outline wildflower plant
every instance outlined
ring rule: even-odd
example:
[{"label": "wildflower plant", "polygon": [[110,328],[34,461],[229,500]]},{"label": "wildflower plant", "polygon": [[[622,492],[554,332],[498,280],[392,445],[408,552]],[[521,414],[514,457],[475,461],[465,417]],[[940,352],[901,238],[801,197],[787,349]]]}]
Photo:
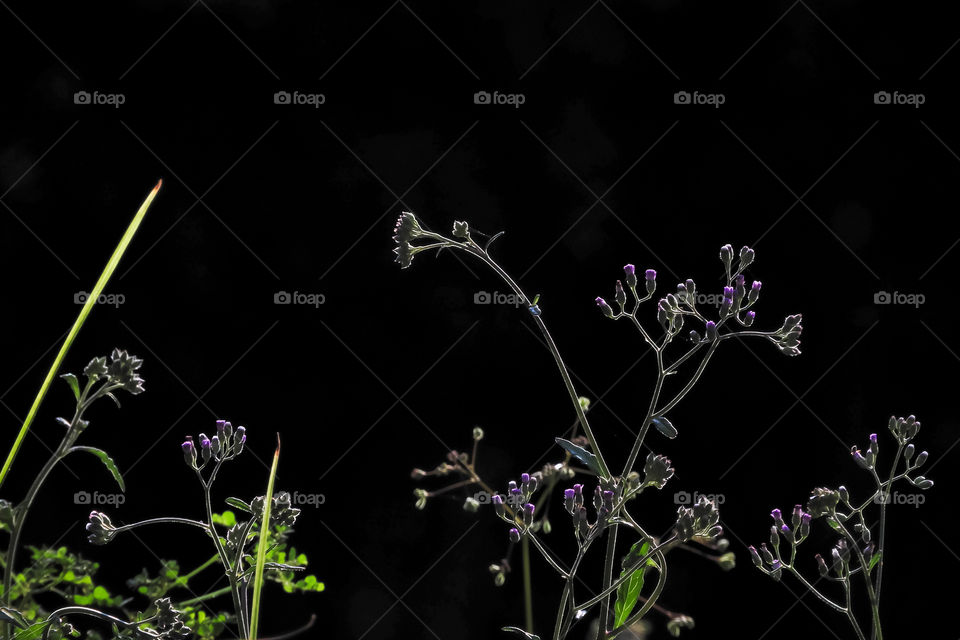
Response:
[{"label": "wildflower plant", "polygon": [[[144,391],[140,359],[116,348],[109,357],[94,358],[83,370],[84,382],[70,373],[61,376],[71,388],[76,404],[72,418],[56,420],[65,429],[61,442],[36,475],[22,502],[15,504],[0,499],[0,530],[9,534],[9,543],[2,558],[3,584],[0,620],[5,628],[5,637],[18,639],[75,637],[81,632],[73,626],[80,617],[113,624],[116,638],[145,639],[216,638],[232,623],[244,638],[249,637],[250,611],[249,595],[254,571],[255,545],[264,537],[267,550],[264,565],[267,580],[280,584],[286,592],[319,592],[325,587],[315,576],[295,577],[306,568],[307,558],[288,545],[299,512],[286,491],[272,496],[268,527],[261,533],[265,500],[262,495],[248,502],[228,497],[225,504],[250,517],[239,522],[233,510],[214,514],[211,491],[222,465],[239,458],[247,439],[245,427],[233,428],[232,423],[218,419],[214,436],[198,435],[199,449],[191,436],[181,446],[186,466],[195,473],[203,490],[205,520],[163,516],[129,524],[115,524],[107,512],[91,511],[86,528],[89,543],[105,546],[122,533],[145,525],[178,524],[201,529],[213,543],[215,555],[192,571],[181,573],[177,561],[165,561],[156,578],[144,571],[127,582],[129,587],[148,599],[143,611],[128,608],[130,599],[115,595],[94,581],[99,566],[62,546],[56,549],[28,546],[31,562],[21,569],[18,558],[25,522],[39,492],[55,466],[73,453],[89,453],[99,458],[121,489],[125,491],[125,482],[114,460],[102,449],[76,443],[89,428],[88,411],[99,399],[110,398],[118,405],[121,392],[137,396]],[[227,588],[176,600],[170,594],[189,589],[189,580],[211,566],[220,566],[228,580]],[[233,598],[234,612],[207,613],[202,607],[206,601],[228,594]],[[51,595],[66,601],[65,606],[50,608]]]},{"label": "wildflower plant", "polygon": [[[554,640],[569,638],[575,625],[595,609],[599,620],[597,638],[612,638],[627,630],[653,610],[663,611],[657,603],[667,580],[667,553],[695,542],[723,551],[725,547],[716,503],[702,495],[693,505],[679,507],[674,524],[664,535],[655,535],[633,517],[631,504],[649,489],[662,489],[674,474],[671,460],[652,452],[643,460],[642,474],[636,467],[651,426],[664,438],[677,438],[678,430],[667,416],[694,387],[719,346],[732,339],[759,338],[768,341],[787,356],[800,354],[801,315],[788,315],[779,328],[769,331],[753,329],[762,284],[755,280],[748,286],[745,273],[755,260],[755,251],[744,246],[737,255],[729,244],[719,250],[726,280],[716,318],[698,305],[698,289],[692,278],[678,284],[675,290],[653,301],[658,288],[657,273],[651,268],[638,275],[634,264],[625,265],[623,280],[615,282],[613,306],[600,296],[594,300],[603,316],[633,325],[656,357],[656,381],[638,433],[618,474],[614,472],[588,419],[587,405],[578,393],[557,346],[547,328],[538,297],[531,299],[490,254],[490,246],[501,234],[488,237],[472,229],[467,222],[454,222],[451,237],[426,229],[412,212],[399,215],[394,234],[396,262],[406,269],[421,252],[446,249],[466,253],[488,266],[510,287],[541,334],[557,366],[584,436],[580,442],[555,438],[569,460],[575,459],[588,479],[564,488],[562,501],[578,551],[570,563],[561,563],[542,540],[547,532],[538,517],[553,483],[546,482],[541,472],[523,474],[508,484],[505,494],[494,493],[489,501],[497,517],[505,523],[510,543],[529,542],[564,581],[552,634]],[[599,560],[590,552],[602,545],[602,582],[597,592],[582,596],[575,591],[578,573],[585,563]],[[434,474],[462,473],[464,485],[476,484],[475,458],[453,453],[448,465],[436,468]],[[690,617],[668,612],[668,630],[675,635],[694,624]],[[526,629],[505,628],[528,638],[537,638],[528,613]],[[639,313],[647,302],[655,305],[655,326]],[[623,555],[618,550],[619,533],[631,536],[630,549]],[[416,497],[421,508],[431,493],[420,488]],[[481,245],[473,236],[488,238]],[[724,562],[731,565],[733,558],[726,555]]]},{"label": "wildflower plant", "polygon": [[[868,474],[875,489],[864,501],[858,502],[843,484],[835,489],[822,487],[813,490],[805,508],[795,505],[787,525],[780,509],[773,509],[769,545],[762,543],[759,551],[753,546],[749,547],[753,565],[778,582],[785,573],[791,574],[808,590],[831,609],[845,616],[858,640],[866,640],[867,636],[861,621],[853,611],[852,593],[856,585],[863,585],[870,608],[869,637],[875,640],[883,639],[880,614],[880,595],[885,558],[887,510],[894,497],[893,485],[902,480],[919,490],[926,490],[935,485],[933,481],[917,473],[929,456],[925,450],[917,454],[913,441],[922,424],[912,415],[905,418],[891,416],[887,426],[898,446],[886,479],[878,473],[879,434],[870,434],[868,447],[864,453],[855,445],[851,448],[851,457],[857,466]],[[813,520],[823,521],[839,535],[826,560],[820,553],[814,555],[818,574],[816,578],[806,577],[797,566],[797,548],[809,538]],[[830,582],[835,584],[833,588],[841,597],[824,593]],[[866,514],[868,510],[879,512],[875,520]]]}]

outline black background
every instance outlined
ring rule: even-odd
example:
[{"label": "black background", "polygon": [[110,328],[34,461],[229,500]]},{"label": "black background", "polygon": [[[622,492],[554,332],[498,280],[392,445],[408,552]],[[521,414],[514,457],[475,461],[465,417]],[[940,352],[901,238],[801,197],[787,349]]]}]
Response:
[{"label": "black background", "polygon": [[[887,636],[955,637],[943,620],[955,589],[934,582],[960,565],[948,497],[955,488],[957,334],[955,326],[956,196],[960,141],[955,118],[958,29],[942,7],[809,2],[706,6],[670,0],[581,3],[367,3],[349,7],[305,2],[138,2],[60,5],[3,0],[0,16],[4,85],[0,134],[0,258],[5,276],[2,415],[6,441],[11,441],[78,307],[73,294],[90,289],[133,212],[159,177],[165,184],[108,290],[125,298],[122,307],[97,307],[65,363],[71,372],[117,345],[143,357],[147,394],[93,410],[84,442],[111,450],[127,478],[126,504],[106,510],[122,523],[156,515],[201,516],[201,494],[178,451],[185,433],[212,432],[216,416],[248,426],[249,454],[224,470],[216,492],[248,498],[263,492],[275,431],[284,439],[279,486],[326,497],[322,507],[304,509],[295,540],[327,591],[297,598],[270,591],[267,633],[279,633],[319,615],[314,638],[489,638],[503,625],[523,623],[519,572],[498,590],[485,567],[503,555],[507,531],[488,513],[462,512],[463,492],[413,509],[411,467],[434,467],[450,448],[468,449],[473,425],[484,426],[481,471],[496,487],[560,454],[551,444],[575,419],[556,369],[522,308],[473,304],[474,293],[507,289],[479,264],[421,254],[405,272],[392,263],[391,231],[398,212],[410,208],[437,230],[463,218],[483,232],[507,231],[494,253],[530,294],[541,292],[543,313],[584,395],[593,398],[592,423],[614,467],[621,465],[648,400],[654,362],[633,329],[604,320],[591,301],[611,292],[625,262],[658,269],[663,287],[692,276],[704,291],[721,285],[720,244],[751,244],[759,257],[749,275],[765,282],[756,325],[775,329],[787,313],[804,313],[803,356],[787,359],[760,341],[724,345],[693,394],[670,415],[681,433],[673,442],[651,434],[647,444],[672,458],[679,476],[633,511],[656,528],[670,524],[676,490],[723,494],[722,520],[740,564],[732,573],[677,553],[662,604],[697,619],[696,637],[853,637],[845,622],[790,580],[778,586],[751,568],[744,545],[766,540],[771,507],[788,510],[817,485],[848,484],[855,497],[869,491],[869,479],[850,462],[848,448],[878,431],[888,465],[887,416],[915,412],[924,423],[917,446],[931,451],[928,473],[937,483],[921,508],[892,507],[884,598]],[[89,506],[73,504],[74,491],[115,491],[97,461],[72,458],[54,473],[28,529],[28,542],[68,544],[101,562],[112,587],[161,558],[204,560],[208,543],[192,531],[158,529],[93,549],[81,531]],[[17,500],[59,433],[53,419],[72,410],[65,384],[55,385],[2,493]],[[535,558],[537,631],[549,635],[561,582]],[[475,91],[524,94],[521,107],[473,104]],[[277,291],[324,294],[321,307],[272,304]],[[323,106],[273,104],[275,91],[325,94]],[[124,94],[121,107],[74,104],[76,91]],[[674,104],[676,91],[724,94],[721,107]],[[873,104],[877,91],[923,94],[922,107]],[[879,290],[926,296],[920,306],[874,304]],[[558,517],[550,545],[571,559],[569,528]],[[830,550],[828,536],[803,548],[811,574],[813,552]],[[665,637],[662,618],[654,617],[654,637]]]}]

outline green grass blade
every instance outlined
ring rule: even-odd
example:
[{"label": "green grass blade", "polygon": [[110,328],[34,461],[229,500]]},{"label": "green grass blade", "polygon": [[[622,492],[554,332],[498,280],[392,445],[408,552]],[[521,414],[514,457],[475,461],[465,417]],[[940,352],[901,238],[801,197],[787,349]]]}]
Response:
[{"label": "green grass blade", "polygon": [[116,248],[70,330],[53,363],[47,374],[0,472],[0,487],[2,487],[20,447],[34,420],[50,386],[75,339],[120,261],[162,184],[162,179],[155,186],[141,205]]},{"label": "green grass blade", "polygon": [[280,441],[278,433],[277,444],[271,467],[266,494],[264,500],[264,507],[258,542],[258,548],[255,569],[255,576],[253,588],[253,600],[251,614],[251,622],[249,640],[256,640],[257,637],[265,561],[268,543],[269,524],[274,487],[274,483],[277,470],[280,451]]}]

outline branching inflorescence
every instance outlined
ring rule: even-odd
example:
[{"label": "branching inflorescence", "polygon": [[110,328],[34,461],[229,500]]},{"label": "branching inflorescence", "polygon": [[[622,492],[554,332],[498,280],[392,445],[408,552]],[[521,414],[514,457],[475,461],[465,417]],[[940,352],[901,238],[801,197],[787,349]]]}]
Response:
[{"label": "branching inflorescence", "polygon": [[[851,456],[858,467],[870,474],[875,490],[863,502],[856,504],[846,486],[814,489],[805,510],[799,504],[794,507],[789,526],[784,520],[780,508],[772,511],[773,524],[770,531],[770,544],[762,543],[759,553],[753,545],[749,548],[754,566],[779,582],[784,572],[791,574],[828,607],[846,616],[858,639],[863,640],[867,637],[853,610],[851,595],[855,584],[863,584],[870,607],[870,637],[875,640],[883,640],[880,613],[880,592],[884,563],[887,511],[889,505],[895,503],[920,504],[915,495],[896,494],[892,488],[897,481],[904,480],[917,489],[926,490],[933,486],[933,481],[915,473],[928,459],[927,451],[915,455],[915,445],[911,442],[920,429],[920,422],[912,415],[906,418],[891,417],[887,425],[897,444],[889,475],[883,480],[876,469],[879,452],[878,434],[870,434],[868,449],[863,453],[854,445],[851,450]],[[815,579],[805,577],[796,566],[797,549],[810,535],[811,521],[821,519],[840,536],[830,552],[830,559],[826,560],[818,553],[814,556],[819,577]],[[821,581],[836,584],[842,596],[840,602],[822,592]],[[879,511],[878,521],[869,522],[865,511],[873,506]],[[872,530],[873,525],[878,529],[876,537]]]},{"label": "branching inflorescence", "polygon": [[[694,505],[679,507],[675,524],[662,536],[653,536],[638,523],[628,509],[628,503],[649,488],[662,489],[674,472],[669,460],[652,452],[646,457],[642,476],[634,470],[650,426],[670,439],[679,433],[667,415],[693,389],[719,345],[733,338],[759,337],[771,342],[785,355],[799,355],[801,315],[789,315],[778,329],[766,332],[753,329],[761,286],[758,280],[747,286],[745,271],[754,262],[755,252],[744,246],[736,257],[730,244],[721,248],[720,257],[725,269],[725,287],[718,297],[718,317],[708,317],[694,280],[687,279],[656,303],[657,332],[642,322],[639,313],[642,304],[652,300],[657,290],[657,274],[652,268],[644,271],[642,285],[633,265],[625,265],[623,282],[616,282],[614,297],[617,310],[600,297],[595,302],[604,316],[632,323],[656,357],[657,376],[646,414],[620,473],[613,473],[586,416],[586,407],[545,324],[538,297],[531,300],[489,253],[490,245],[500,234],[478,245],[468,222],[454,222],[451,238],[425,229],[412,213],[404,212],[399,218],[394,233],[396,260],[404,268],[409,267],[417,254],[432,249],[465,251],[491,268],[522,301],[557,364],[584,436],[582,443],[556,438],[569,459],[576,458],[594,478],[591,490],[582,482],[564,490],[563,500],[577,545],[577,554],[569,566],[558,561],[542,542],[543,529],[536,518],[540,510],[536,493],[544,485],[542,473],[525,474],[510,483],[504,495],[494,494],[490,500],[498,517],[507,523],[510,542],[529,541],[564,581],[552,637],[556,640],[568,637],[574,624],[584,618],[592,607],[599,608],[598,638],[611,638],[628,629],[655,607],[667,579],[666,553],[694,541],[722,551],[725,547],[716,504],[702,495]],[[577,574],[594,544],[605,538],[603,581],[597,592],[579,598],[574,586]],[[626,529],[636,539],[621,560],[619,576],[614,576],[619,529]],[[668,627],[673,634],[693,623],[689,618],[668,612]],[[644,578],[651,570],[657,573],[656,585],[644,594]],[[675,375],[684,381],[668,392],[668,379]],[[526,630],[507,629],[534,638],[529,617]],[[687,321],[697,327],[679,337]],[[424,500],[430,494],[422,490],[418,497]]]}]

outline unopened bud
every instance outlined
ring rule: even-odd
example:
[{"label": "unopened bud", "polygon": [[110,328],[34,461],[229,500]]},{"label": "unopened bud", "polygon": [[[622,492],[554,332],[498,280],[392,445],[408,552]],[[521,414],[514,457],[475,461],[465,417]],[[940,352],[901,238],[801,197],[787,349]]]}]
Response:
[{"label": "unopened bud", "polygon": [[620,280],[617,279],[615,289],[615,300],[622,310],[626,304],[626,295]]},{"label": "unopened bud", "polygon": [[509,538],[512,543],[518,543],[520,540],[520,531],[516,528],[511,528],[509,531]]},{"label": "unopened bud", "polygon": [[183,452],[185,461],[189,466],[193,467],[196,463],[197,455],[195,447],[192,441],[185,441],[182,445]]},{"label": "unopened bud", "polygon": [[717,340],[718,336],[718,332],[714,321],[707,321],[705,326],[705,330],[706,338],[709,342],[713,342]]},{"label": "unopened bud", "polygon": [[505,514],[505,510],[503,500],[499,494],[496,494],[491,497],[491,501],[494,507],[495,513],[502,518]]},{"label": "unopened bud", "polygon": [[635,272],[635,266],[632,264],[628,264],[624,266],[625,280],[627,284],[631,289],[635,289],[637,282],[637,278]]},{"label": "unopened bud", "polygon": [[532,503],[528,503],[523,506],[522,513],[522,518],[525,526],[529,527],[533,522],[533,518],[535,507]]},{"label": "unopened bud", "polygon": [[612,308],[606,302],[602,297],[598,297],[594,300],[604,316],[610,318],[614,318],[614,313]]},{"label": "unopened bud", "polygon": [[645,272],[645,284],[647,293],[652,295],[656,289],[656,278],[657,272],[653,269],[647,269]]}]

